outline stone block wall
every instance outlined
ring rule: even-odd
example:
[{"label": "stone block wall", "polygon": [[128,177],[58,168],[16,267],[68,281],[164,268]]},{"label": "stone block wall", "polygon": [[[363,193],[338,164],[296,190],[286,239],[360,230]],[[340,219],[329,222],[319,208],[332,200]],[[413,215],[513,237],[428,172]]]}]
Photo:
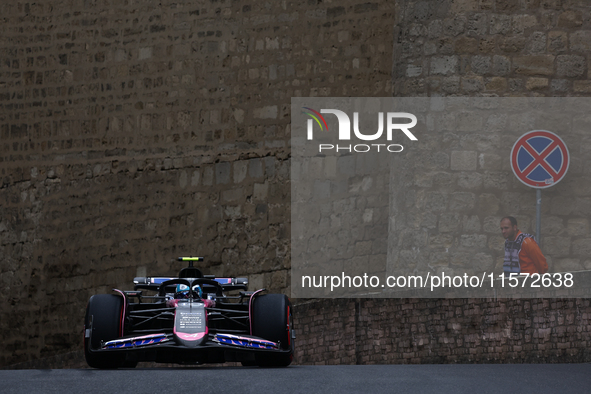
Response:
[{"label": "stone block wall", "polygon": [[0,335],[5,343],[0,353],[0,365],[7,365],[79,349],[86,301],[91,294],[129,287],[134,275],[176,273],[181,267],[170,259],[180,255],[202,255],[207,260],[200,268],[218,275],[249,275],[252,287],[266,287],[273,291],[289,293],[290,186],[290,98],[294,96],[391,95],[391,76],[393,5],[386,1],[304,2],[256,2],[221,0],[116,2],[98,0],[36,1],[13,1],[0,4],[0,271]]},{"label": "stone block wall", "polygon": [[[589,216],[591,204],[591,190],[589,186],[589,140],[586,123],[591,102],[588,98],[561,98],[550,101],[533,100],[542,106],[537,110],[531,110],[526,99],[496,98],[477,98],[452,99],[441,101],[445,109],[432,115],[431,128],[420,137],[420,143],[411,146],[405,156],[396,157],[397,174],[393,181],[395,185],[390,204],[396,207],[392,222],[394,229],[389,247],[393,266],[424,272],[501,272],[503,261],[503,238],[500,232],[500,219],[509,215],[517,218],[519,230],[541,237],[541,248],[548,262],[551,272],[567,272],[591,269],[591,261],[585,246],[589,243]],[[536,234],[536,191],[518,180],[511,168],[510,154],[514,145],[521,135],[533,130],[548,130],[556,132],[568,147],[570,159],[568,171],[560,182],[541,191],[541,233]]]},{"label": "stone block wall", "polygon": [[[548,111],[547,115],[528,121],[520,121],[504,112],[488,117],[461,115],[440,119],[434,126],[434,132],[424,137],[413,156],[404,158],[404,175],[400,177],[398,201],[402,212],[396,220],[402,235],[395,240],[397,246],[407,245],[398,258],[449,271],[455,267],[472,266],[477,271],[499,269],[502,264],[502,240],[498,225],[501,218],[510,214],[518,219],[520,230],[534,234],[536,226],[536,192],[517,180],[510,167],[509,152],[520,135],[535,129],[554,131],[564,140],[570,150],[571,162],[568,173],[560,184],[542,191],[541,245],[553,272],[588,270],[591,266],[588,250],[591,195],[586,161],[589,156],[589,139],[586,112],[572,117],[561,111]],[[397,2],[397,16],[394,76],[395,96],[553,97],[568,96],[588,96],[590,51],[584,38],[591,32],[590,5],[581,1],[484,1],[470,0],[430,2],[408,0]]]},{"label": "stone block wall", "polygon": [[[95,0],[6,1],[0,5],[0,324],[4,346],[0,352],[2,366],[75,351],[80,345],[85,304],[91,294],[129,285],[132,276],[176,271],[179,267],[169,259],[178,255],[198,253],[205,257],[207,271],[222,275],[249,275],[253,286],[289,292],[289,224],[290,98],[296,96],[447,96],[451,95],[530,96],[581,96],[589,94],[588,57],[589,6],[582,0],[519,1],[493,0],[425,1],[253,2],[227,0],[114,2]],[[299,345],[298,361],[304,363],[420,362],[526,360],[523,352],[543,345],[560,351],[558,361],[586,361],[588,305],[584,300],[513,300],[327,300],[296,307],[300,321]],[[587,254],[588,220],[550,211],[559,220],[543,230],[561,242],[574,230],[578,238],[569,244],[581,255]],[[443,165],[456,172],[469,171],[475,160],[499,167],[498,159],[460,146],[449,151]],[[555,196],[552,209],[589,208],[588,198]],[[463,346],[480,340],[480,346]],[[472,355],[469,349],[485,349]]]},{"label": "stone block wall", "polygon": [[397,50],[395,54],[395,94],[403,96],[447,96],[451,95],[474,96],[583,96],[590,94],[589,71],[591,23],[588,2],[579,0],[548,0],[517,1],[505,0],[464,0],[431,2],[425,1],[403,0],[397,2]]},{"label": "stone block wall", "polygon": [[[298,362],[306,364],[431,363],[494,363],[589,362],[589,305],[588,299],[354,299],[320,300],[297,304]],[[583,43],[591,24],[589,3],[581,1],[515,1],[493,0],[422,1],[402,0],[396,2],[396,14],[393,75],[395,96],[482,96],[487,97],[522,96],[588,96],[590,49]],[[448,269],[464,256],[470,262],[482,263],[482,268],[498,268],[499,256],[490,252],[502,246],[502,239],[498,234],[498,219],[507,214],[517,215],[524,230],[532,231],[535,227],[535,192],[516,181],[507,162],[498,151],[509,153],[512,143],[471,128],[454,134],[450,129],[428,139],[401,179],[406,205],[399,206],[409,219],[401,227],[420,236],[423,265],[433,259]],[[567,138],[576,159],[571,163],[570,178],[543,192],[542,233],[545,251],[549,255],[552,271],[589,270],[587,250],[582,246],[589,244],[588,210],[591,194],[587,188],[588,172],[578,159],[587,159],[587,127],[581,124]],[[488,253],[461,255],[437,261],[437,247],[480,248]],[[463,216],[457,213],[471,205],[474,211]]]}]

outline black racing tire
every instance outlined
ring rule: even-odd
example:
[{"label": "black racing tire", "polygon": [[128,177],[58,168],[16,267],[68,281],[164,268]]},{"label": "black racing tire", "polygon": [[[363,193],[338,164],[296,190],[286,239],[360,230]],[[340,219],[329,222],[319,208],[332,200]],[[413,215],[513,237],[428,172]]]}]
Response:
[{"label": "black racing tire", "polygon": [[256,365],[264,367],[285,367],[291,364],[295,347],[291,334],[293,327],[292,309],[290,301],[287,296],[280,294],[264,294],[256,297],[253,302],[252,309],[252,335],[275,342],[279,342],[282,350],[289,350],[289,353],[276,354],[262,353],[255,354]]},{"label": "black racing tire", "polygon": [[91,328],[91,316],[92,318],[92,330],[90,340],[85,336],[84,341],[85,357],[88,365],[93,368],[106,369],[115,369],[124,366],[125,359],[124,355],[115,353],[95,353],[90,351],[90,349],[100,349],[101,341],[108,341],[120,337],[121,323],[121,316],[123,305],[123,298],[119,296],[110,294],[99,294],[91,297],[87,306],[85,320],[85,330]]}]

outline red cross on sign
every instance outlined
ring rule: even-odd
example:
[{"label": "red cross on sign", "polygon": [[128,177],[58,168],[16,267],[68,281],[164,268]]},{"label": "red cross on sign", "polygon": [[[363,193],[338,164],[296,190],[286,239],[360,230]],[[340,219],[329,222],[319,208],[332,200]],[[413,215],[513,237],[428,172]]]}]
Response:
[{"label": "red cross on sign", "polygon": [[527,133],[520,137],[515,143],[511,152],[511,166],[514,173],[519,180],[528,186],[541,189],[550,187],[557,183],[563,178],[567,171],[569,166],[569,153],[566,145],[561,138],[551,132],[543,130],[535,130]]}]

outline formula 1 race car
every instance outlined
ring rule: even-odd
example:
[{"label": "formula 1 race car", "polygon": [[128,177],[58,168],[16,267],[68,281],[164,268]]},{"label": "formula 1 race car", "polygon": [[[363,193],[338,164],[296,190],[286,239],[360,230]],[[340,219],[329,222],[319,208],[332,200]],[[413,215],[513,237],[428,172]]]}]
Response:
[{"label": "formula 1 race car", "polygon": [[92,296],[88,303],[85,316],[84,345],[86,361],[90,367],[104,368],[134,367],[141,361],[188,364],[239,362],[246,366],[261,366],[284,367],[289,365],[293,359],[295,334],[293,328],[291,304],[287,296],[280,294],[263,294],[264,290],[247,291],[247,278],[217,278],[211,275],[203,275],[199,269],[193,266],[193,261],[202,261],[201,257],[181,257],[178,261],[188,261],[188,267],[182,269],[177,278],[165,277],[135,277],[133,291],[114,290],[115,294],[100,294]]}]

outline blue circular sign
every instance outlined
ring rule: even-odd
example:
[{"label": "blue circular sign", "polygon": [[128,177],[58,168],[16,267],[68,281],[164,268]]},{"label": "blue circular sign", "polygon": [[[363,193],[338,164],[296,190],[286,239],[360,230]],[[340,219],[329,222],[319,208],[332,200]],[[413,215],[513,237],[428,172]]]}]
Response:
[{"label": "blue circular sign", "polygon": [[520,181],[528,186],[535,188],[547,188],[554,185],[562,180],[568,169],[570,160],[568,149],[562,139],[552,132],[544,130],[535,130],[527,133],[520,137],[513,146],[511,153],[511,166],[515,175]]}]

